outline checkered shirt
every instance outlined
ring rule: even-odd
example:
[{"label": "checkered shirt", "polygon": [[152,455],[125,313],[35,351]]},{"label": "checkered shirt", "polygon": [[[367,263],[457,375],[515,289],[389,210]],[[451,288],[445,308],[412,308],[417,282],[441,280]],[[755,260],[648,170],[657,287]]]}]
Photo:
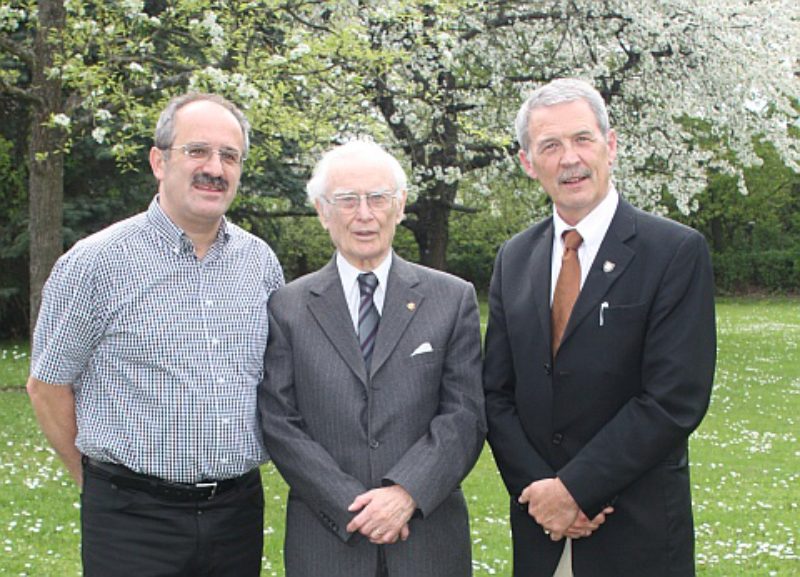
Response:
[{"label": "checkered shirt", "polygon": [[263,241],[223,219],[216,241],[202,260],[196,258],[191,240],[162,212],[156,196],[147,211],[113,225],[81,241],[58,260],[44,289],[42,304],[32,346],[32,376],[47,383],[73,385],[78,429],[76,444],[81,453],[96,459],[122,464],[138,472],[184,483],[230,478],[243,474],[267,460],[257,416],[256,393],[263,371],[263,359],[268,333],[267,303],[270,295],[285,282],[275,254]]}]

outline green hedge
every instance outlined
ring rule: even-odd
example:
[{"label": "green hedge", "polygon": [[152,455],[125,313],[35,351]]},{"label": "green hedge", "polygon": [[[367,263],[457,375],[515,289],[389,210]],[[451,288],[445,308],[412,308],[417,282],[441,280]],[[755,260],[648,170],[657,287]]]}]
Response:
[{"label": "green hedge", "polygon": [[717,253],[712,255],[717,291],[723,293],[745,293],[755,291],[773,293],[797,293],[800,289],[800,248],[784,250],[775,250],[756,252],[733,252]]},{"label": "green hedge", "polygon": [[[717,292],[724,295],[758,293],[783,294],[800,294],[800,249],[794,250],[788,249],[759,252],[734,252],[716,253],[712,256]],[[459,251],[449,255],[448,267],[451,272],[474,283],[479,293],[486,294],[492,270],[495,247],[488,247],[477,242],[477,246],[461,246]]]}]

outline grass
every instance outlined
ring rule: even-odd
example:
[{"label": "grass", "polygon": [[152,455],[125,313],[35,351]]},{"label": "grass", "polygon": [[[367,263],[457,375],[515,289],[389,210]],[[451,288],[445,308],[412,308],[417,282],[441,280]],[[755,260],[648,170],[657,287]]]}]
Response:
[{"label": "grass", "polygon": [[[691,440],[692,473],[697,539],[697,564],[699,577],[777,576],[800,576],[797,538],[800,533],[800,446],[798,440],[800,405],[800,301],[793,299],[723,299],[718,304],[719,361],[714,395],[708,416]],[[60,577],[80,575],[79,552],[79,496],[69,478],[38,430],[23,388],[28,369],[28,350],[23,343],[0,343],[0,446],[0,547],[0,575]],[[485,450],[475,469],[465,481],[464,488],[470,506],[475,576],[511,574],[511,555],[506,496],[489,451]],[[281,545],[286,487],[272,466],[263,468],[266,504],[265,551],[262,575],[282,577]]]},{"label": "grass", "polygon": [[28,376],[30,348],[28,343],[5,341],[7,342],[0,342],[0,390],[13,390],[23,388]]}]

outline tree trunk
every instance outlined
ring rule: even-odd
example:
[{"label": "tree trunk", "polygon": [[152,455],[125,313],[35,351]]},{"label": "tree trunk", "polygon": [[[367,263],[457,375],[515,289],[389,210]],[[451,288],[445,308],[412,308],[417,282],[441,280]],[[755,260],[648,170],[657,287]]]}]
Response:
[{"label": "tree trunk", "polygon": [[447,206],[427,196],[417,200],[417,222],[413,229],[414,236],[419,248],[420,263],[426,266],[440,270],[446,270],[447,260],[447,251],[449,239],[449,217],[451,209]]},{"label": "tree trunk", "polygon": [[65,141],[64,130],[58,127],[48,127],[52,115],[62,112],[62,88],[60,78],[47,74],[60,43],[59,39],[65,28],[65,13],[63,2],[59,0],[39,0],[38,5],[39,23],[34,46],[35,63],[32,72],[32,92],[36,101],[32,111],[29,148],[29,245],[30,313],[29,328],[32,335],[37,320],[43,286],[55,262],[63,251],[63,183],[64,161],[62,149]]}]

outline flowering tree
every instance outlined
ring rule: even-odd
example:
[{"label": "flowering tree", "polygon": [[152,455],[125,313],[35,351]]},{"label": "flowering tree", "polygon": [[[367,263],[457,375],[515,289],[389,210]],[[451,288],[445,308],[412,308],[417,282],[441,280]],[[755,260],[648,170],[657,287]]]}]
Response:
[{"label": "flowering tree", "polygon": [[[404,223],[414,234],[423,264],[445,268],[451,213],[466,209],[459,186],[470,186],[470,196],[498,194],[498,187],[516,195],[529,181],[519,177],[511,121],[527,90],[558,76],[579,76],[592,80],[606,99],[622,145],[615,178],[621,191],[639,206],[659,210],[665,195],[671,195],[683,211],[692,211],[710,170],[739,174],[744,166],[759,163],[753,149],[756,138],[771,142],[787,166],[800,171],[798,143],[790,132],[798,128],[800,11],[795,0],[718,0],[712,4],[683,0],[272,0],[121,0],[115,3],[80,0],[9,0],[0,7],[0,93],[31,109],[28,159],[30,220],[31,326],[35,320],[41,287],[61,249],[63,156],[77,135],[88,134],[124,165],[143,153],[143,135],[151,133],[156,112],[174,91],[196,88],[223,93],[243,106],[255,128],[255,146],[247,165],[249,174],[280,164],[304,174],[314,159],[304,153],[308,145],[329,143],[350,134],[367,132],[391,144],[409,166],[415,194]],[[286,141],[296,144],[287,155]]]},{"label": "flowering tree", "polygon": [[261,171],[266,158],[278,155],[285,140],[318,130],[313,124],[314,110],[300,112],[293,99],[293,74],[304,69],[305,52],[286,41],[285,29],[290,28],[291,17],[279,9],[280,1],[261,0],[257,2],[200,0],[188,2],[126,0],[112,3],[77,0],[14,1],[0,6],[0,94],[13,98],[22,110],[31,110],[28,142],[30,267],[30,326],[34,327],[44,281],[62,250],[62,219],[64,158],[76,137],[89,133],[99,148],[105,148],[124,166],[134,167],[134,158],[144,158],[144,135],[151,135],[157,112],[176,90],[199,89],[222,93],[243,106],[255,130],[249,173]]},{"label": "flowering tree", "polygon": [[303,3],[319,30],[356,39],[364,46],[360,54],[383,54],[383,58],[367,61],[329,55],[332,65],[338,66],[350,87],[359,86],[410,165],[417,191],[406,225],[415,233],[423,263],[444,269],[450,212],[464,208],[457,204],[459,185],[468,174],[471,185],[488,194],[501,175],[517,170],[511,122],[527,90],[559,76],[581,76],[593,82],[609,104],[612,121],[621,134],[621,154],[615,174],[620,190],[638,205],[659,210],[664,193],[672,195],[684,212],[694,210],[694,196],[704,188],[710,168],[740,175],[742,167],[760,162],[752,149],[756,138],[772,141],[788,165],[798,171],[798,141],[790,136],[790,128],[798,124],[800,11],[794,0],[721,0],[712,4],[683,0],[554,0],[538,2],[507,0],[390,0],[383,2],[343,0],[337,2]]}]

